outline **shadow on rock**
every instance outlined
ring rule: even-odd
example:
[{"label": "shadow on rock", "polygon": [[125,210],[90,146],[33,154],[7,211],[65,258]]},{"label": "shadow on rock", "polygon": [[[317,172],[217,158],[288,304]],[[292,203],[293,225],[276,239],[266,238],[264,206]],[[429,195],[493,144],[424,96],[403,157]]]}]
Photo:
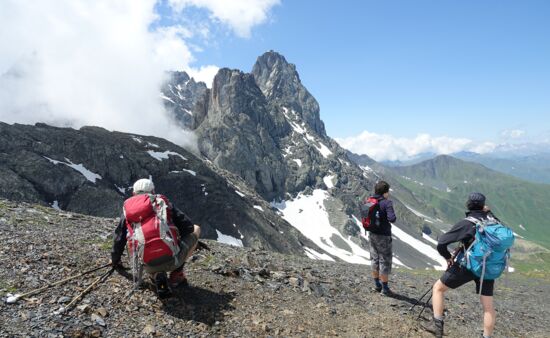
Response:
[{"label": "shadow on rock", "polygon": [[180,319],[198,321],[210,326],[214,325],[216,321],[221,322],[224,320],[224,312],[228,310],[234,310],[234,308],[230,303],[234,297],[231,293],[217,293],[210,290],[192,286],[174,288],[172,297],[163,301],[163,308],[166,313]]}]

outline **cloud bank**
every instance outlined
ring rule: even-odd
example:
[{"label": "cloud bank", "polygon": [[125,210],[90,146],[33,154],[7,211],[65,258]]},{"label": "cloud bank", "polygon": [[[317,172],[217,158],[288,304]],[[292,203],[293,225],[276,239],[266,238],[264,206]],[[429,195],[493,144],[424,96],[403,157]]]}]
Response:
[{"label": "cloud bank", "polygon": [[461,151],[471,151],[479,153],[486,153],[495,149],[497,145],[491,142],[475,142],[467,138],[435,137],[428,134],[420,134],[413,138],[396,137],[386,134],[378,134],[365,131],[356,136],[335,139],[341,146],[353,152],[360,154],[365,154],[378,161],[384,161],[407,160],[423,153],[449,154]]},{"label": "cloud bank", "polygon": [[186,7],[191,6],[208,9],[211,13],[210,17],[228,26],[240,37],[249,37],[251,33],[251,28],[256,25],[263,23],[268,19],[268,15],[272,7],[279,4],[281,0],[169,0],[170,5],[177,11],[182,12]]},{"label": "cloud bank", "polygon": [[[110,129],[163,137],[193,149],[193,135],[178,129],[164,109],[159,93],[166,70],[186,70],[198,80],[210,84],[219,67],[213,65],[196,68],[192,67],[195,47],[188,42],[193,37],[205,38],[209,35],[207,25],[198,29],[177,22],[163,26],[155,8],[160,4],[153,0],[96,0],[92,1],[58,0],[31,1],[23,0],[2,0],[0,42],[0,121],[11,123],[26,123],[45,122],[53,125],[79,127],[85,125],[95,125]],[[253,26],[266,20],[268,11],[278,1],[247,1],[221,1],[171,1],[176,16],[187,6],[199,7],[211,13],[212,24],[227,24],[240,36],[248,36]]]}]

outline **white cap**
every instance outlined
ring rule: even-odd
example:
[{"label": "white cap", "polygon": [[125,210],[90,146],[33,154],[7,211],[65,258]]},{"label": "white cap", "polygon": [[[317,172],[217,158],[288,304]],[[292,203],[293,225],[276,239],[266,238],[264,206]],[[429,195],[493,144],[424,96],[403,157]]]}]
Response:
[{"label": "white cap", "polygon": [[155,188],[153,183],[152,180],[148,179],[139,179],[134,183],[133,188],[133,192],[134,194],[145,193],[151,193],[153,192]]}]

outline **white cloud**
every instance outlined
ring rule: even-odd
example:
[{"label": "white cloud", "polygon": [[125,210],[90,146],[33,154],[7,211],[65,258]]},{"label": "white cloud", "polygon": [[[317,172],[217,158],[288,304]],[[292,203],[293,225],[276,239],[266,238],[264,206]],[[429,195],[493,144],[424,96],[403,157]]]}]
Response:
[{"label": "white cloud", "polygon": [[379,161],[390,160],[406,160],[423,153],[448,154],[466,150],[481,153],[489,152],[497,146],[490,142],[477,143],[465,138],[454,138],[443,136],[439,137],[435,137],[428,134],[420,134],[413,138],[396,137],[386,134],[378,134],[365,131],[356,136],[336,139],[341,146],[353,152],[361,154],[366,154],[374,159]]},{"label": "white cloud", "polygon": [[281,0],[190,0],[169,0],[169,3],[176,11],[181,12],[185,7],[192,6],[209,9],[211,17],[231,27],[236,34],[241,37],[249,37],[253,26],[263,23],[268,19],[268,14],[272,7],[279,4]]},{"label": "white cloud", "polygon": [[521,137],[525,134],[525,131],[524,130],[516,129],[510,129],[508,130],[504,130],[501,132],[501,136],[506,139],[517,139]]},{"label": "white cloud", "polygon": [[[159,93],[166,70],[186,70],[197,79],[210,85],[218,67],[213,65],[196,68],[192,66],[195,61],[194,54],[202,48],[187,41],[191,38],[206,39],[210,32],[207,24],[190,27],[179,22],[166,26],[159,25],[159,17],[155,10],[158,0],[96,0],[92,1],[58,0],[31,1],[25,0],[2,0],[0,15],[0,49],[0,121],[11,123],[26,123],[45,122],[50,124],[77,127],[85,125],[98,125],[108,129],[161,136],[193,149],[194,141],[193,134],[184,132],[175,125],[164,109]],[[230,24],[238,34],[246,36],[254,25],[263,22],[274,1],[262,1],[245,6],[243,1],[193,2],[182,1],[181,6],[201,6],[211,10],[214,21]],[[242,24],[237,23],[235,15],[243,15]]]},{"label": "white cloud", "polygon": [[219,67],[211,65],[207,66],[203,66],[198,69],[192,69],[188,70],[189,75],[195,79],[197,81],[201,81],[205,83],[210,88],[213,81],[213,80],[219,69]]}]

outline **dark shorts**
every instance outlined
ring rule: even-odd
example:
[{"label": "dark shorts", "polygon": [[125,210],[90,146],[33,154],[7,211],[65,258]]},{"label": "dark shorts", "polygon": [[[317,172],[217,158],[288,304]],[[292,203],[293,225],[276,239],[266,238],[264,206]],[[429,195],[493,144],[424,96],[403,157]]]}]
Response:
[{"label": "dark shorts", "polygon": [[464,267],[460,266],[459,264],[455,263],[446,271],[440,279],[443,284],[452,289],[457,288],[471,281],[475,281],[476,287],[476,293],[480,294],[479,293],[480,283],[482,286],[481,295],[486,296],[493,296],[494,284],[494,280],[484,280],[482,284],[479,279],[471,272]]}]

